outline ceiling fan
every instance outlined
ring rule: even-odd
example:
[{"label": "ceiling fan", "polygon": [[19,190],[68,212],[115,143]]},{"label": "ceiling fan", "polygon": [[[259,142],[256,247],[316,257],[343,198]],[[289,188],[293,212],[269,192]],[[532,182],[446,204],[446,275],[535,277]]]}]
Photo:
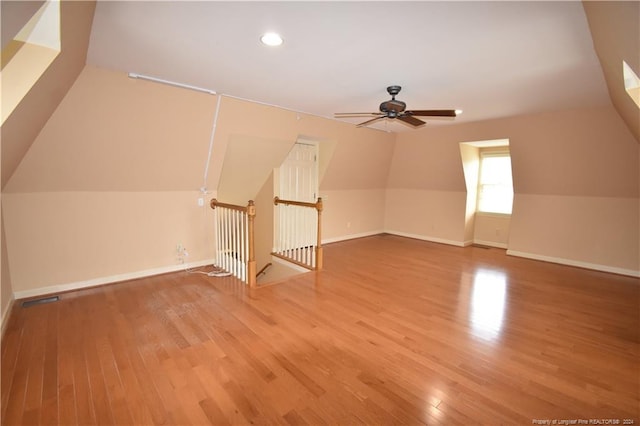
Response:
[{"label": "ceiling fan", "polygon": [[387,92],[391,95],[392,99],[381,103],[379,108],[380,112],[366,113],[334,113],[335,118],[360,117],[368,117],[372,116],[375,117],[356,126],[363,127],[384,119],[397,119],[413,127],[419,127],[427,123],[415,117],[457,117],[458,110],[406,110],[406,103],[394,98],[401,91],[401,86],[395,85],[387,87]]}]

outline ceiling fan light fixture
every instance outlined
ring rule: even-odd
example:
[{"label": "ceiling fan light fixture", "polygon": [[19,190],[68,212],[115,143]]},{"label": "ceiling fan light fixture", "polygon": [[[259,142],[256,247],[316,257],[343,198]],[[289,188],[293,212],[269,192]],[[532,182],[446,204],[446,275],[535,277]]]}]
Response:
[{"label": "ceiling fan light fixture", "polygon": [[464,111],[460,109],[456,109],[455,112],[456,116],[461,115],[463,112]]},{"label": "ceiling fan light fixture", "polygon": [[274,32],[268,32],[263,35],[262,35],[260,39],[262,43],[268,46],[273,46],[271,47],[279,46],[283,44],[283,40],[281,36],[278,34]]}]

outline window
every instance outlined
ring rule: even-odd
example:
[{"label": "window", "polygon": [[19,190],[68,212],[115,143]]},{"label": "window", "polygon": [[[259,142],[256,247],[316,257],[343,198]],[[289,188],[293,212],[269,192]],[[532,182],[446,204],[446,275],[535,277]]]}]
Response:
[{"label": "window", "polygon": [[503,149],[499,151],[491,150],[480,150],[480,166],[478,186],[478,198],[477,211],[482,212],[490,213],[511,214],[513,201],[513,189],[511,163],[509,152]]},{"label": "window", "polygon": [[625,89],[630,97],[635,102],[638,107],[640,107],[640,79],[628,64],[623,60],[623,74]]}]

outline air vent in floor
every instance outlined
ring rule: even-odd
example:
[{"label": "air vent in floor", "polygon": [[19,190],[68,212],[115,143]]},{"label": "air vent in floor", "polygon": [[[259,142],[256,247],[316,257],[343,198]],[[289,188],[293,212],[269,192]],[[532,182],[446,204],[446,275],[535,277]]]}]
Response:
[{"label": "air vent in floor", "polygon": [[38,299],[34,299],[26,301],[22,303],[22,307],[29,307],[35,305],[57,302],[60,298],[57,296],[53,296],[51,297],[47,297]]},{"label": "air vent in floor", "polygon": [[489,246],[480,244],[475,244],[475,243],[471,245],[474,247],[485,249],[490,249],[493,247]]}]

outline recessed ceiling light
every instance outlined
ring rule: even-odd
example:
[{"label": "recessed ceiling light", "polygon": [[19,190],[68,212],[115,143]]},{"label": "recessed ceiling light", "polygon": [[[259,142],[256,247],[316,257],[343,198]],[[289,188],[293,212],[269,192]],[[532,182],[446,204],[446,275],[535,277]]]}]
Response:
[{"label": "recessed ceiling light", "polygon": [[455,111],[456,115],[459,115],[463,113],[463,110],[459,109],[458,109],[456,110]]},{"label": "recessed ceiling light", "polygon": [[278,46],[282,44],[283,43],[283,39],[282,38],[279,34],[271,32],[268,32],[263,35],[260,40],[264,44],[268,46]]}]

